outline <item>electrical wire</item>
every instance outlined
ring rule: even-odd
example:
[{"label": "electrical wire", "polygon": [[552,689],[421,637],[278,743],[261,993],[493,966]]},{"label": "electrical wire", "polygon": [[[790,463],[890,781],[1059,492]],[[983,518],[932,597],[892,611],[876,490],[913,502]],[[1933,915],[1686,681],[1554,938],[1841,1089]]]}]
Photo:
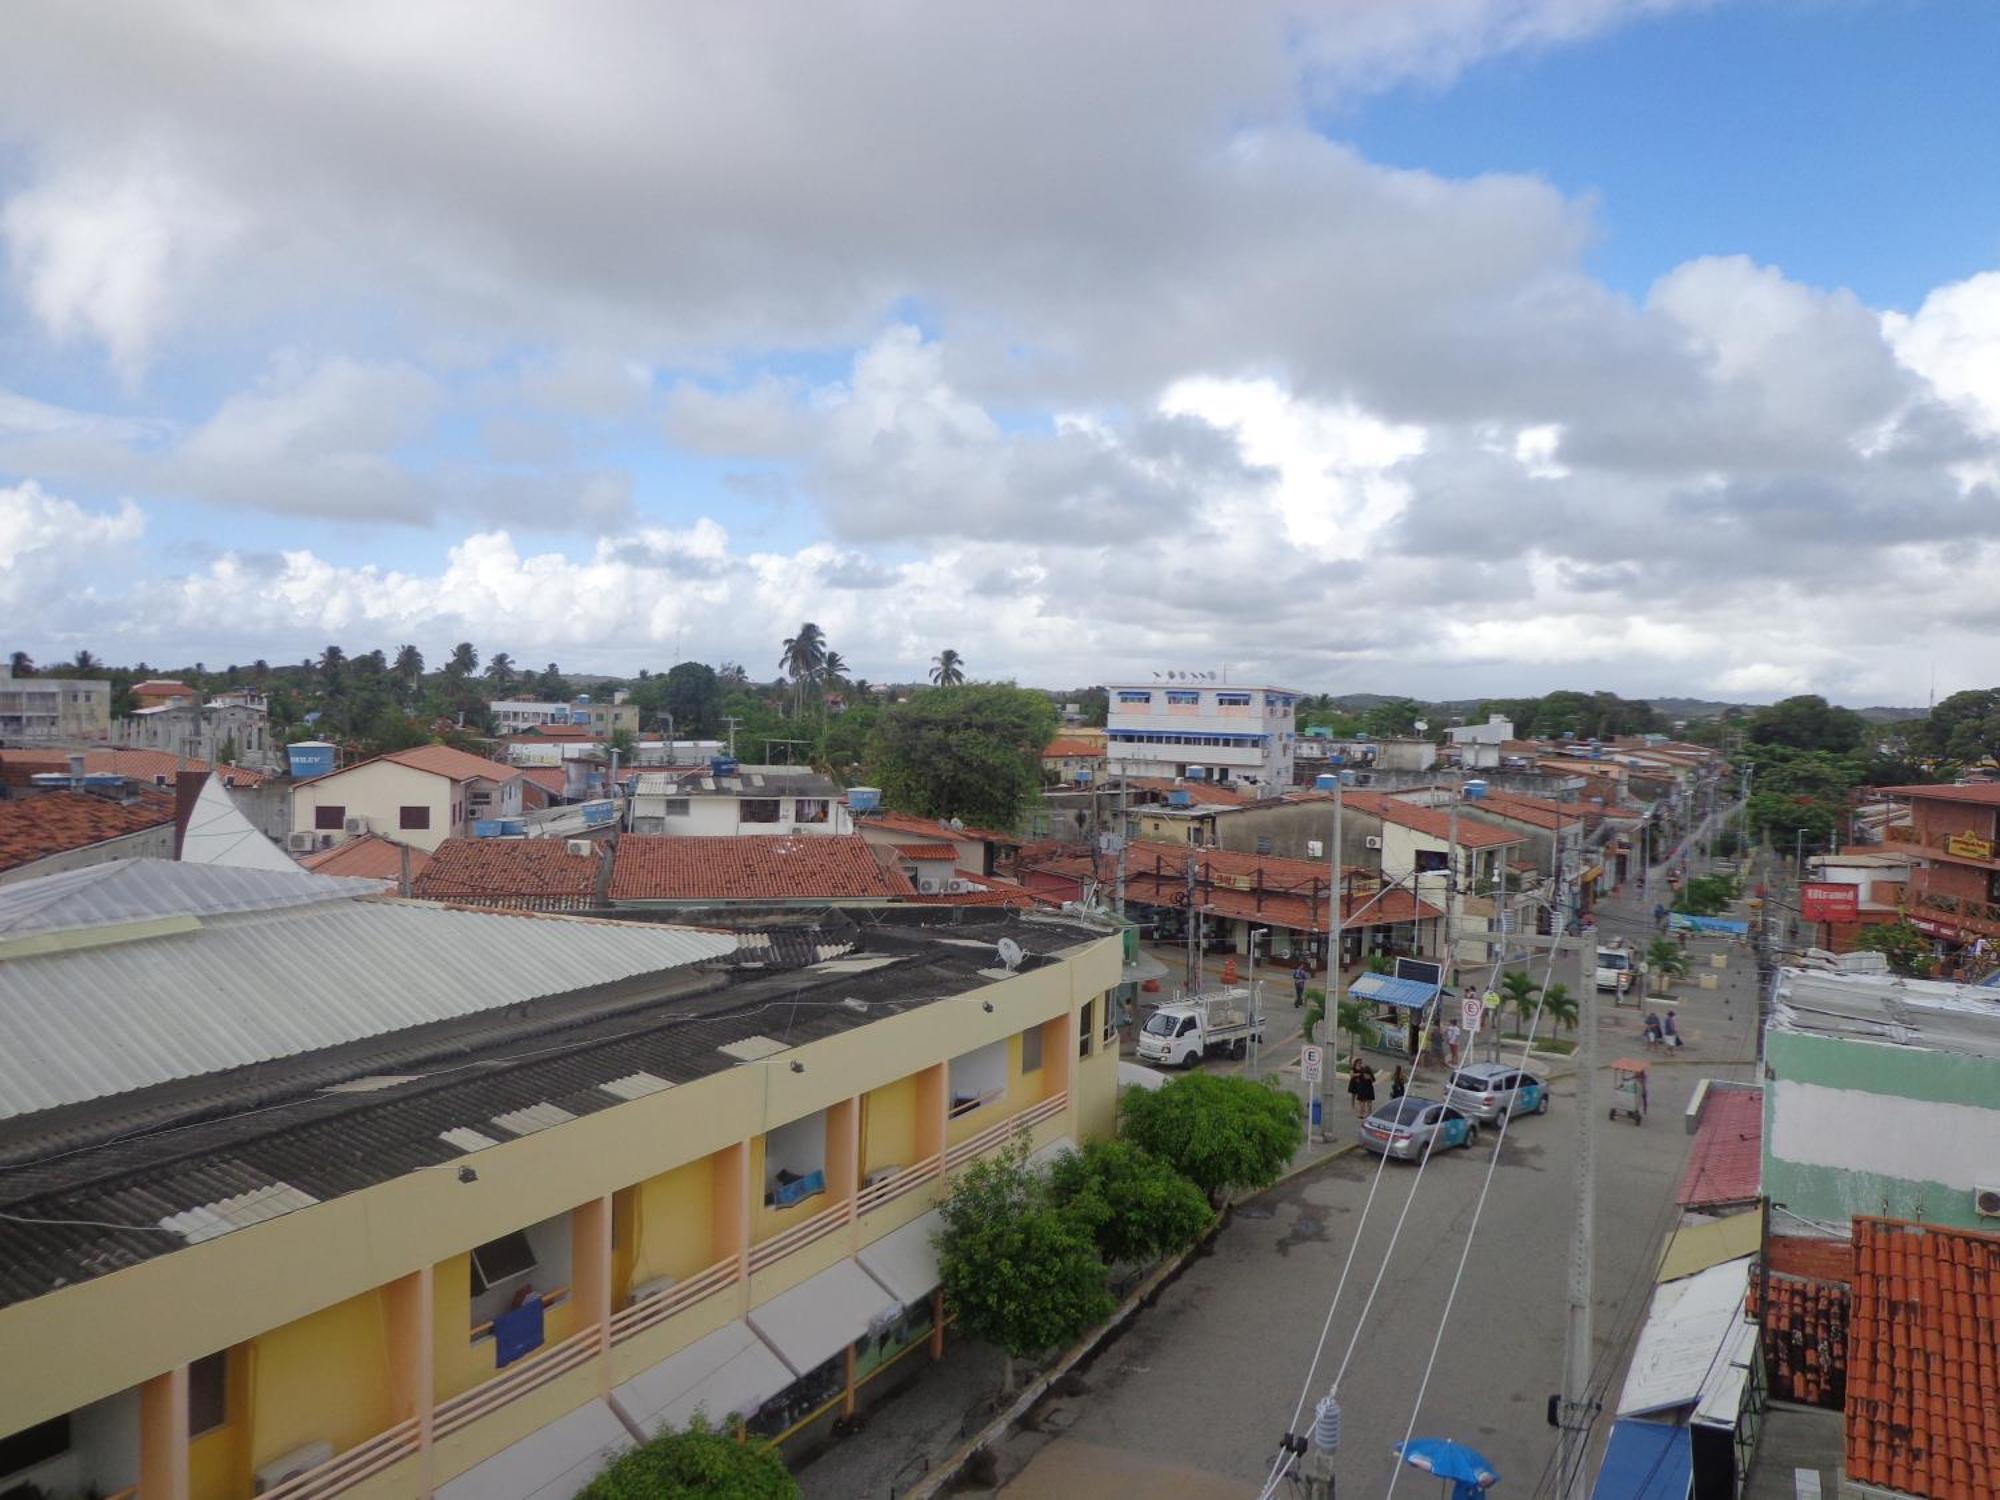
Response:
[{"label": "electrical wire", "polygon": [[[1436,1335],[1428,1355],[1403,1440],[1406,1445],[1414,1433],[1456,1298],[1461,1287],[1513,1114],[1512,1106],[1503,1114],[1465,1238],[1464,1246],[1439,1318]],[[1537,1003],[1521,1045],[1517,1069],[1524,1069],[1541,1019],[1553,977],[1564,925],[1560,912],[1555,919],[1552,944]],[[1388,1493],[1391,1498],[1404,1467],[1400,1462],[1392,1467]]]}]

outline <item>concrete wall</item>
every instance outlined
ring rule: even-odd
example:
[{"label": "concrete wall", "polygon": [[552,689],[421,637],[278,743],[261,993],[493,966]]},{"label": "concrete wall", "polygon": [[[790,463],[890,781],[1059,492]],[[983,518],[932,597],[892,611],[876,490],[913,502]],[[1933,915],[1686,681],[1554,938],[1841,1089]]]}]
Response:
[{"label": "concrete wall", "polygon": [[2000,1061],[1922,1049],[1809,1036],[1773,1029],[1767,1039],[1767,1060],[1774,1079],[1766,1087],[1764,1187],[1773,1200],[1808,1218],[1843,1223],[1858,1213],[1908,1218],[1990,1232],[1997,1223],[1973,1212],[1973,1187],[2000,1186]]},{"label": "concrete wall", "polygon": [[[292,830],[332,834],[337,844],[353,836],[338,830],[320,830],[315,827],[316,810],[322,806],[340,806],[346,817],[365,817],[372,831],[420,849],[435,850],[444,840],[457,835],[466,818],[463,786],[447,778],[388,761],[373,761],[344,772],[295,785],[293,797]],[[406,805],[421,805],[430,809],[430,828],[423,830],[405,830],[400,827],[400,809]]]},{"label": "concrete wall", "polygon": [[[804,799],[776,790],[763,798],[747,792],[743,797],[714,794],[697,794],[677,799],[647,794],[632,797],[632,832],[684,836],[792,835],[801,830],[810,835],[850,834],[854,831],[848,807],[836,797]],[[743,821],[741,804],[745,800],[777,800],[779,816],[773,823]],[[815,823],[799,822],[798,803],[818,801],[823,807],[823,819]],[[666,805],[669,800],[685,800],[687,812],[667,815]]]}]

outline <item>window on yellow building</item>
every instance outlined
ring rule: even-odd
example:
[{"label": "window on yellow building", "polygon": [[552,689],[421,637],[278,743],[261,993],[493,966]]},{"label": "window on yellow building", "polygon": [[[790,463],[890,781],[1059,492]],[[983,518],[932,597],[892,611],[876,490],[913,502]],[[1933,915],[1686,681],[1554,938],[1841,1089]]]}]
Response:
[{"label": "window on yellow building", "polygon": [[525,1233],[516,1231],[475,1248],[471,1253],[471,1293],[477,1298],[493,1287],[533,1270],[537,1262],[533,1249]]},{"label": "window on yellow building", "polygon": [[1039,1071],[1042,1067],[1043,1055],[1043,1041],[1041,1028],[1037,1026],[1028,1029],[1021,1034],[1021,1073],[1026,1074]]},{"label": "window on yellow building", "polygon": [[1079,1022],[1079,1057],[1087,1057],[1091,1055],[1095,1040],[1094,1023],[1095,1001],[1086,1001],[1081,1010]]},{"label": "window on yellow building", "polygon": [[188,1430],[191,1438],[224,1426],[228,1420],[227,1375],[228,1351],[216,1352],[195,1361],[189,1367]]},{"label": "window on yellow building", "polygon": [[1006,1091],[1007,1047],[1004,1040],[975,1049],[952,1059],[949,1066],[952,1117],[959,1117],[1003,1097]]}]

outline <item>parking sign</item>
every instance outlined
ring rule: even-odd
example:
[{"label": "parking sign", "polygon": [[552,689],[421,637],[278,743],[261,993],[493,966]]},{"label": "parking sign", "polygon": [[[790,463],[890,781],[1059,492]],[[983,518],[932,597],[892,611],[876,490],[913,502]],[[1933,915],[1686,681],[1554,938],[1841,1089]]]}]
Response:
[{"label": "parking sign", "polygon": [[1461,1027],[1469,1033],[1476,1033],[1480,1030],[1484,1016],[1485,1007],[1483,1002],[1478,996],[1461,1000]]},{"label": "parking sign", "polygon": [[1301,1065],[1303,1081],[1310,1084],[1317,1084],[1322,1082],[1324,1049],[1317,1045],[1307,1045],[1302,1048],[1301,1057]]}]

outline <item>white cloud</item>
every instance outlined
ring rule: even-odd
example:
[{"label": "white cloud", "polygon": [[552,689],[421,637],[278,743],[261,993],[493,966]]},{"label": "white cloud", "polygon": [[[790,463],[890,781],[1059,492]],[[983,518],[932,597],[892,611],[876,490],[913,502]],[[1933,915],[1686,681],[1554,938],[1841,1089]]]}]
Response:
[{"label": "white cloud", "polygon": [[10,487],[0,486],[0,605],[13,614],[14,631],[49,630],[49,620],[30,617],[26,612],[84,603],[74,580],[85,568],[115,559],[118,550],[140,539],[145,530],[144,517],[138,506],[128,499],[111,512],[92,512],[72,501],[50,494],[32,481]]},{"label": "white cloud", "polygon": [[1991,271],[1933,290],[1913,317],[1895,313],[1884,315],[1884,327],[1898,357],[1946,398],[1969,412],[1990,432],[2000,434],[2000,271]]}]

